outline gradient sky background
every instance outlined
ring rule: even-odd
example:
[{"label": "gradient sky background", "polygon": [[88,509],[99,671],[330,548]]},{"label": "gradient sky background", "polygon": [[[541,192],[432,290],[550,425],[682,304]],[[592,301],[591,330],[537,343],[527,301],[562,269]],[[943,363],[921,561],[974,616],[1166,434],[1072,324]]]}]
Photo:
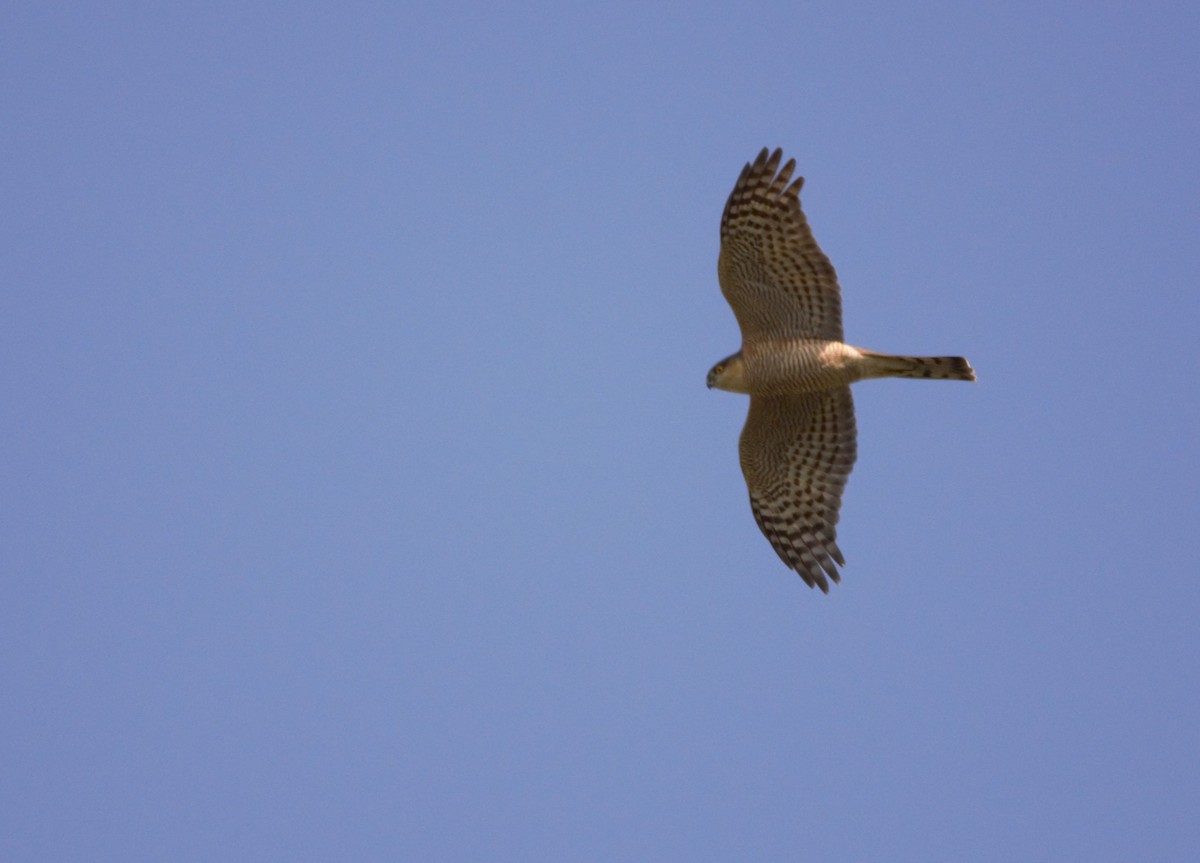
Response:
[{"label": "gradient sky background", "polygon": [[[1200,407],[1200,168],[1200,16],[1194,3],[838,3],[673,4],[240,3],[8,4],[0,17],[0,372],[3,445],[0,624],[0,860],[22,861],[635,860],[1190,861],[1200,846]],[[848,340],[882,351],[968,355],[980,383],[869,382],[856,386],[861,454],[843,509],[844,581],[826,598],[784,568],[753,524],[735,452],[746,399],[704,388],[708,366],[738,347],[738,330],[715,282],[719,213],[741,166],[763,146],[782,146],[807,178],[802,202],[842,281]]]}]

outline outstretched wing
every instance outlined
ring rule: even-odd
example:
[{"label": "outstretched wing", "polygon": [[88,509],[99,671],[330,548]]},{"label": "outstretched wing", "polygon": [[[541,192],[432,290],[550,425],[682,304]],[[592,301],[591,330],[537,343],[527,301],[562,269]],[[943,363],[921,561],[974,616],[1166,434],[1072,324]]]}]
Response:
[{"label": "outstretched wing", "polygon": [[749,413],[739,443],[740,459],[755,519],[781,559],[810,585],[828,593],[828,578],[840,582],[837,566],[846,564],[836,542],[836,530],[843,491],[856,459],[856,431],[852,398],[849,387],[820,393],[778,396],[751,396]]},{"label": "outstretched wing", "polygon": [[721,222],[721,247],[718,266],[719,284],[739,323],[744,339],[809,337],[843,341],[840,292],[835,270],[814,239],[800,206],[799,194],[804,178],[790,182],[796,163],[791,159],[778,171],[782,153],[778,148],[770,156],[764,148],[753,164],[746,164],[727,202]]}]

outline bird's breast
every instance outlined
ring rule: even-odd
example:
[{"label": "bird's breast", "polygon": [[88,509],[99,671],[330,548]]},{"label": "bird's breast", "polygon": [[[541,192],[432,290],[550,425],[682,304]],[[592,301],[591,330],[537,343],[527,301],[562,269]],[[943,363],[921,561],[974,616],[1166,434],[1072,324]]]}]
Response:
[{"label": "bird's breast", "polygon": [[861,378],[855,361],[859,358],[859,351],[841,342],[817,339],[766,340],[753,346],[743,346],[743,355],[747,364],[747,379],[751,394],[776,395],[823,391],[843,386]]}]

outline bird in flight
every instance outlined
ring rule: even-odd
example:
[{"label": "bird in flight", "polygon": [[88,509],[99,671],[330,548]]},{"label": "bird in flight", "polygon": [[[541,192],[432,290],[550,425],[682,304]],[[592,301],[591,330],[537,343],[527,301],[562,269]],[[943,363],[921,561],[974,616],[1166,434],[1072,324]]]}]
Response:
[{"label": "bird in flight", "polygon": [[742,331],[742,349],[714,365],[707,375],[707,387],[751,395],[749,411],[739,442],[739,455],[755,520],[783,562],[811,586],[828,593],[830,580],[840,582],[838,566],[846,565],[835,539],[843,490],[856,458],[856,429],[850,384],[865,379],[887,377],[975,381],[975,372],[964,357],[915,357],[878,353],[844,344],[840,292],[835,270],[814,239],[798,200],[804,178],[791,179],[796,165],[791,159],[780,169],[782,152],[763,149],[754,162],[744,167],[725,206],[720,228],[719,283]]}]

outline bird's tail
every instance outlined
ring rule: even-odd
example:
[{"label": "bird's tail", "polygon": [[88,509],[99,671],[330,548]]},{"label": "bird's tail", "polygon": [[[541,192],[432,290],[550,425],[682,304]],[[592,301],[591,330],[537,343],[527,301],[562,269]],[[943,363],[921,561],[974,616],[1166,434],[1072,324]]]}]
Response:
[{"label": "bird's tail", "polygon": [[862,350],[862,354],[869,359],[870,377],[893,377],[918,379],[975,381],[977,376],[965,357],[920,357],[883,354]]}]

